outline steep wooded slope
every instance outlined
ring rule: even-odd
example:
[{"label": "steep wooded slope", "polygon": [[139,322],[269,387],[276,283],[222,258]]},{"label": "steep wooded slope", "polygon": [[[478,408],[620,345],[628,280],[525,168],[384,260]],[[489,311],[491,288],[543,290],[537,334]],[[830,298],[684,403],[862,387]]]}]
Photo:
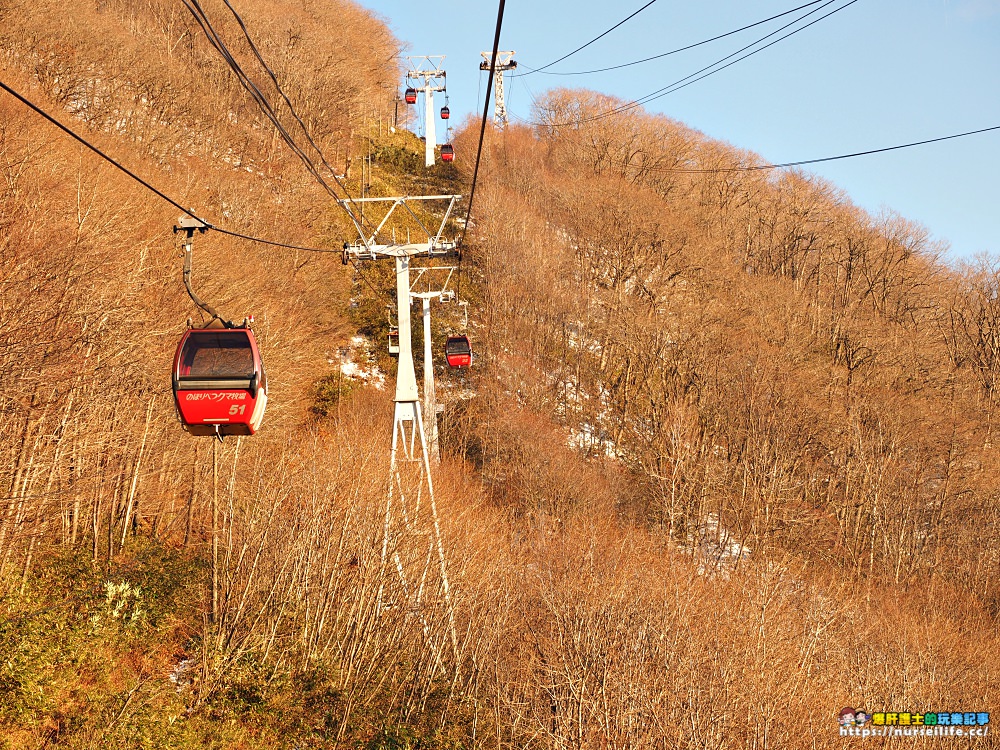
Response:
[{"label": "steep wooded slope", "polygon": [[[0,476],[6,490],[0,510],[0,741],[11,747],[572,747],[840,746],[834,718],[842,704],[901,710],[989,709],[1000,689],[986,653],[995,652],[995,498],[990,437],[995,361],[995,276],[984,270],[955,273],[938,264],[915,228],[895,218],[875,221],[809,177],[668,171],[739,165],[755,159],[664,119],[637,116],[605,126],[492,134],[464,271],[481,358],[463,383],[479,395],[448,407],[445,460],[434,476],[452,586],[455,639],[446,638],[439,590],[407,592],[385,560],[428,553],[425,537],[400,535],[385,549],[387,394],[358,386],[348,396],[328,377],[355,325],[376,330],[386,302],[344,271],[337,257],[276,250],[211,234],[195,239],[196,288],[233,318],[254,312],[271,379],[272,401],[262,433],[217,448],[218,482],[213,482],[213,445],[184,436],[173,417],[165,364],[192,308],[182,291],[176,242],[167,232],[177,213],[4,96],[0,98],[0,306]],[[181,4],[165,2],[27,3],[0,3],[3,77],[183,202],[231,229],[336,250],[349,233],[342,218],[237,87]],[[338,169],[373,142],[375,192],[444,184],[445,173],[400,174],[418,144],[379,132],[397,82],[395,43],[383,26],[349,3],[255,1],[239,7],[298,110]],[[553,94],[542,117],[595,106],[587,91]],[[222,3],[204,4],[236,51],[247,53]],[[218,540],[219,617],[211,623],[212,531]],[[475,153],[471,129],[458,154]]]},{"label": "steep wooded slope", "polygon": [[636,114],[590,123],[585,118],[616,103],[584,92],[554,92],[538,108],[541,122],[585,121],[576,127],[513,128],[494,140],[480,209],[489,223],[480,227],[488,293],[489,346],[501,372],[518,373],[521,401],[556,415],[596,456],[610,453],[635,484],[631,503],[644,519],[662,525],[670,538],[695,544],[707,512],[715,514],[751,546],[776,544],[833,560],[854,572],[902,584],[925,575],[943,576],[995,611],[998,599],[990,571],[999,559],[994,415],[997,269],[986,262],[959,270],[945,266],[921,227],[898,216],[868,216],[832,187],[804,173],[744,170],[760,159],[707,139],[666,118]]}]

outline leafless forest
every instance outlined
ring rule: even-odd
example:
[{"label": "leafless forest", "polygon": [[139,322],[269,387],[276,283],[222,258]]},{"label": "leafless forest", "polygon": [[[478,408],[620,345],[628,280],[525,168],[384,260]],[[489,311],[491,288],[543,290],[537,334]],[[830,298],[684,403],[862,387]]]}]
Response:
[{"label": "leafless forest", "polygon": [[[350,224],[275,134],[181,3],[170,0],[0,0],[0,78],[163,191],[235,231],[333,251],[327,254],[266,247],[212,232],[194,239],[197,288],[233,318],[254,314],[272,391],[261,434],[220,444],[184,434],[174,415],[168,365],[188,317],[199,318],[182,288],[176,210],[3,93],[0,104],[0,747],[613,748],[840,747],[836,713],[845,705],[892,711],[990,711],[999,698],[1000,510],[995,413],[1000,372],[1000,260],[948,265],[917,222],[895,215],[868,216],[835,187],[802,172],[754,170],[758,156],[641,111],[566,128],[615,102],[591,91],[551,91],[538,102],[539,127],[489,131],[464,264],[478,359],[464,379],[444,373],[443,458],[434,478],[451,586],[448,604],[439,586],[417,595],[381,564],[392,392],[339,380],[339,352],[358,331],[378,332],[385,306],[338,256]],[[398,43],[381,21],[345,0],[242,0],[239,11],[310,133],[353,189],[360,189],[362,154],[375,156],[366,189],[375,194],[466,188],[473,164],[413,174],[418,140],[388,132],[399,82]],[[224,3],[201,3],[249,71],[252,58]],[[392,551],[408,561],[424,554],[427,539],[397,534]],[[478,122],[459,131],[456,152],[474,154]],[[266,76],[258,76],[283,121],[294,122]]]}]

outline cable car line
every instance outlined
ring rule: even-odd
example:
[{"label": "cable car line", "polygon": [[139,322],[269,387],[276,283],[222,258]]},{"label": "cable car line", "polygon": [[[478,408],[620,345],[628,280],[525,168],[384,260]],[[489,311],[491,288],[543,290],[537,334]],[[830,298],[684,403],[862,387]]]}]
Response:
[{"label": "cable car line", "polygon": [[740,167],[707,169],[661,168],[651,168],[647,171],[662,173],[713,174],[765,171],[802,166],[888,152],[960,138],[1000,130],[1000,125],[988,127],[955,134],[885,147],[827,157],[801,160],[789,162]]},{"label": "cable car line", "polygon": [[298,114],[289,98],[283,90],[273,70],[264,59],[257,46],[251,37],[243,20],[229,0],[222,0],[233,15],[241,29],[254,55],[271,80],[275,88],[281,96],[309,143],[319,156],[323,164],[346,196],[352,207],[352,218],[359,216],[363,226],[364,218],[354,202],[351,195],[346,186],[340,179],[333,168],[328,162],[323,152],[315,142],[303,121]]},{"label": "cable car line", "polygon": [[651,0],[630,15],[613,26],[571,52],[537,69],[531,70],[523,75],[529,75],[533,73],[542,72],[551,67],[563,61],[594,43],[621,26],[655,3],[658,0]]},{"label": "cable car line", "polygon": [[[302,162],[306,168],[333,199],[347,212],[360,235],[364,237],[363,220],[344,204],[344,200],[333,190],[320,173],[318,168],[306,152],[301,148],[281,122],[267,97],[251,79],[236,60],[215,29],[198,0],[181,0],[192,14],[210,43],[219,53],[233,72],[241,85],[250,95],[266,118],[272,123],[283,140]],[[259,58],[293,115],[302,124],[288,98],[281,89],[276,77],[260,56]],[[354,206],[349,193],[324,158],[323,162],[347,197],[346,200]],[[226,2],[238,20],[246,34],[242,20],[230,4]],[[313,146],[323,156],[307,132],[307,138]],[[247,33],[247,38],[252,48],[257,49]]]},{"label": "cable car line", "polygon": [[[320,248],[283,243],[265,239],[229,230],[206,221],[206,225],[214,231],[236,238],[281,248],[318,253],[339,253],[340,251],[327,248]],[[199,218],[190,213],[189,208],[184,210],[195,218]]]},{"label": "cable car line", "polygon": [[466,216],[463,224],[462,235],[457,245],[459,255],[456,285],[456,298],[460,299],[462,272],[462,265],[464,257],[464,242],[470,220],[485,136],[486,124],[489,118],[490,102],[496,67],[505,6],[505,0],[499,0],[498,13],[489,71],[477,151]]},{"label": "cable car line", "polygon": [[[794,25],[807,17],[832,4],[838,0],[828,0],[819,8],[813,10],[713,63],[666,86],[638,99],[594,116],[564,123],[551,123],[550,127],[564,127],[591,122],[632,110],[654,100],[686,87],[735,64],[799,32],[858,1],[853,0],[823,16],[770,42],[766,45],[751,51],[742,57],[733,60],[721,67],[715,68],[727,60],[754,47],[769,38]],[[541,125],[545,123],[532,123]]]},{"label": "cable car line", "polygon": [[485,100],[473,177],[470,189],[470,196],[461,239],[458,244],[459,250],[459,265],[461,265],[465,235],[467,230],[473,204],[485,135],[486,124],[489,118],[490,100],[494,78],[505,5],[505,0],[500,0],[488,79]]},{"label": "cable car line", "polygon": [[[310,247],[256,237],[219,226],[194,213],[191,208],[185,206],[151,184],[80,135],[54,118],[41,108],[26,98],[2,81],[0,81],[0,88],[71,137],[160,198],[179,210],[204,224],[209,229],[234,238],[290,250],[298,250],[314,253],[339,253],[340,251],[327,248]],[[359,267],[355,264],[358,274],[376,294],[385,294],[374,287]]]},{"label": "cable car line", "polygon": [[[248,44],[257,60],[270,78],[273,84],[302,130],[309,143],[319,156],[323,164],[346,196],[353,210],[346,208],[339,197],[334,194],[319,174],[314,164],[297,145],[278,120],[273,108],[258,87],[254,86],[262,98],[266,108],[258,102],[265,114],[275,124],[283,138],[300,157],[304,159],[307,169],[347,212],[359,233],[363,237],[364,215],[357,207],[347,187],[340,179],[320,148],[315,142],[290,100],[283,90],[272,68],[267,64],[250,34],[241,16],[229,0],[223,0],[240,27]],[[249,80],[242,68],[228,52],[213,44],[240,79]],[[352,261],[352,265],[360,278],[378,295],[388,296],[373,285],[356,261]],[[218,37],[197,0],[191,0],[201,13],[212,34]],[[211,44],[213,37],[208,37]]]},{"label": "cable car line", "polygon": [[[251,84],[256,92],[260,95],[259,99],[250,92],[260,108],[277,129],[291,149],[300,157],[307,169],[348,214],[361,238],[365,236],[363,229],[365,222],[364,213],[358,210],[348,189],[341,181],[333,168],[327,161],[322,151],[312,138],[288,97],[281,87],[276,75],[266,62],[252,38],[241,16],[228,0],[223,0],[236,20],[256,58],[271,79],[273,84],[300,126],[308,141],[345,195],[352,208],[348,209],[343,202],[329,187],[323,179],[312,161],[297,144],[280,122],[265,95],[252,82],[221,41],[197,0],[191,0],[204,17],[204,24],[191,7],[187,6],[201,26],[210,42],[224,58],[239,80],[247,88],[245,81]],[[373,285],[357,262],[351,262],[359,277],[378,295],[387,296],[384,291],[380,291]],[[219,41],[221,46],[215,44],[213,37]]]},{"label": "cable car line", "polygon": [[[303,162],[307,169],[348,214],[360,236],[365,237],[365,219],[362,211],[349,209],[324,180],[314,162],[298,145],[284,127],[266,96],[250,79],[219,37],[198,0],[182,0],[196,19],[211,44],[220,54],[265,115],[275,126],[282,138]],[[288,97],[283,90],[274,72],[264,59],[241,17],[229,0],[223,0],[235,18],[256,58],[267,74],[301,128],[307,139],[346,196],[352,208],[357,208],[346,186],[341,181],[327,161],[322,151],[312,138]],[[358,275],[377,295],[389,297],[373,285],[358,263],[352,260],[351,263]],[[322,252],[339,252],[334,250],[325,250]]]},{"label": "cable car line", "polygon": [[[217,437],[220,441],[227,435],[253,435],[258,431],[264,416],[268,393],[267,379],[259,349],[248,318],[239,326],[227,320],[194,293],[190,282],[193,235],[215,227],[132,171],[0,81],[4,90],[86,147],[181,212],[180,229],[188,234],[185,246],[184,285],[192,301],[212,318],[200,328],[189,328],[178,343],[172,370],[172,388],[177,416],[185,430],[193,435]],[[267,98],[242,70],[211,26],[197,0],[183,0],[211,43],[222,55],[240,82],[315,177],[349,214],[362,237],[364,233],[353,213],[337,198],[309,157],[294,141],[278,120]],[[262,240],[228,230],[220,230],[226,234],[288,247],[293,245]],[[289,99],[281,92],[291,110]]]},{"label": "cable car line", "polygon": [[320,253],[339,253],[339,250],[311,247],[279,242],[249,235],[220,227],[193,213],[190,209],[161,191],[65,125],[60,122],[5,83],[0,80],[0,87],[26,106],[119,170],[172,206],[200,221],[214,231],[236,238],[282,248]]},{"label": "cable car line", "polygon": [[201,28],[212,47],[216,49],[236,76],[238,81],[249,94],[264,114],[273,124],[284,141],[303,162],[306,167],[327,191],[332,191],[320,175],[313,161],[294,140],[281,122],[266,96],[250,78],[231,54],[197,0],[182,0]]},{"label": "cable car line", "polygon": [[197,0],[182,0],[197,22],[211,45],[216,49],[236,76],[238,81],[258,105],[262,112],[273,124],[284,141],[303,162],[307,169],[327,191],[332,193],[332,189],[325,183],[311,159],[294,140],[277,117],[271,104],[263,93],[249,77],[232,55],[213,27]]},{"label": "cable car line", "polygon": [[[778,38],[759,48],[755,49],[740,57],[714,70],[709,70],[720,63],[746,50],[777,32],[787,28],[831,4],[837,0],[829,0],[817,9],[806,14],[774,32],[718,61],[712,65],[706,67],[666,87],[647,97],[643,97],[640,103],[643,104],[679,90],[721,71],[800,32],[859,1],[860,0],[852,0],[822,16]],[[692,80],[686,80],[701,73],[708,70],[710,71]],[[676,85],[684,81],[688,81],[682,85]]]},{"label": "cable car line", "polygon": [[15,98],[61,130],[94,152],[165,201],[187,214],[188,209],[156,188],[90,143],[47,113],[2,81],[0,81],[0,87]]},{"label": "cable car line", "polygon": [[[725,33],[663,53],[630,62],[607,67],[584,71],[564,72],[544,71],[545,75],[566,76],[586,75],[616,70],[648,62],[689,50],[742,32],[799,11],[822,2],[824,0],[812,0],[810,2],[787,11]],[[543,72],[541,69],[534,70],[523,65],[528,72],[521,74],[512,74],[512,77],[523,77],[533,72]]]},{"label": "cable car line", "polygon": [[721,63],[754,47],[758,44],[838,1],[828,0],[823,5],[811,11],[719,60],[664,87],[637,99],[599,114],[588,117],[560,123],[530,122],[532,125],[544,127],[570,127],[596,121],[638,108],[649,102],[680,90],[746,59],[802,31],[859,1],[852,0],[803,26],[799,27],[759,48],[752,50],[746,54],[719,67]]}]

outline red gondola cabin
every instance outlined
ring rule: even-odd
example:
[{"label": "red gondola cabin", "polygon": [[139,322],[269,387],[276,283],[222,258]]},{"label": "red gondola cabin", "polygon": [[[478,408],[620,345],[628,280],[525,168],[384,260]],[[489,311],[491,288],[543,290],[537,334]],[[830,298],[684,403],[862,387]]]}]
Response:
[{"label": "red gondola cabin", "polygon": [[204,436],[251,435],[258,430],[263,418],[267,400],[267,380],[255,338],[248,326],[231,328],[212,328],[190,329],[183,335],[175,354],[172,382],[178,416],[185,430],[193,435]]},{"label": "red gondola cabin", "polygon": [[472,353],[471,345],[468,336],[451,336],[446,340],[445,351],[446,359],[449,366],[454,368],[461,367],[467,367],[471,365]]},{"label": "red gondola cabin", "polygon": [[454,149],[452,145],[448,144],[444,144],[441,148],[441,157],[442,161],[446,162],[450,162],[454,161]]},{"label": "red gondola cabin", "polygon": [[448,106],[443,106],[440,111],[441,119],[448,120],[450,117],[450,110]]},{"label": "red gondola cabin", "polygon": [[408,104],[415,104],[417,99],[417,93],[415,89],[411,88],[406,88],[404,95],[405,102]]}]

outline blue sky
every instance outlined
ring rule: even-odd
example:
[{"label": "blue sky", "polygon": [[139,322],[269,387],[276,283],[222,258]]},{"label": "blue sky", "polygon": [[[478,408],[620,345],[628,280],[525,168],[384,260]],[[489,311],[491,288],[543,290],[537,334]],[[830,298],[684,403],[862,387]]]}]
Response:
[{"label": "blue sky", "polygon": [[[858,0],[846,8],[734,66],[646,105],[712,137],[757,153],[774,164],[879,148],[1000,125],[1000,0]],[[885,207],[927,227],[934,237],[949,244],[948,260],[968,259],[981,251],[1000,256],[1000,130],[958,140],[806,167],[845,191],[853,202],[874,213]],[[481,0],[359,0],[385,19],[411,55],[444,55],[453,123],[482,110],[487,74],[479,72],[480,52],[491,50],[498,4]],[[705,0],[701,2],[657,0],[628,23],[547,71],[573,73],[633,61],[707,39],[805,4],[809,0]],[[645,5],[648,0],[603,3],[593,0],[553,3],[507,0],[500,48],[515,50],[520,72],[543,66],[578,47]],[[682,78],[768,33],[813,8],[661,60],[594,75],[550,75],[536,73],[508,81],[508,108],[514,117],[530,117],[531,97],[557,86],[588,88],[632,100]],[[807,21],[850,2],[837,0]]]}]

